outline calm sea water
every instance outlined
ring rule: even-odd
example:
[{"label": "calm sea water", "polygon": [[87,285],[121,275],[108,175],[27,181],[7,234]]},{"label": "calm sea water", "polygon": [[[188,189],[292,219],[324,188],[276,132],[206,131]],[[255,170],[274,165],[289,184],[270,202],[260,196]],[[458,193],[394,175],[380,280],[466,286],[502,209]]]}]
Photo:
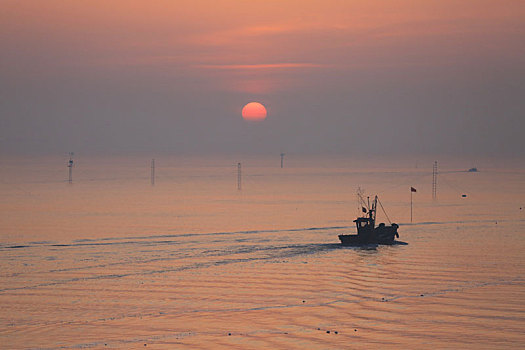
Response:
[{"label": "calm sea water", "polygon": [[[398,160],[304,157],[287,156],[282,170],[279,158],[230,157],[210,158],[158,157],[155,186],[150,185],[149,159],[139,157],[76,158],[72,184],[67,184],[66,158],[0,159],[0,347],[5,349],[120,348],[256,349],[431,348],[447,349],[470,348],[483,349],[522,348],[525,343],[525,172],[523,164],[481,161],[476,164],[443,159],[439,165],[437,200],[432,200],[432,160]],[[371,195],[378,193],[390,219],[400,225],[400,238],[406,245],[357,248],[339,246],[337,234],[355,232],[352,221],[358,213],[356,195],[358,187]],[[242,190],[237,190],[237,162],[242,162]],[[410,223],[410,185],[418,190],[413,195],[413,223]],[[478,165],[478,174],[462,171]]]}]

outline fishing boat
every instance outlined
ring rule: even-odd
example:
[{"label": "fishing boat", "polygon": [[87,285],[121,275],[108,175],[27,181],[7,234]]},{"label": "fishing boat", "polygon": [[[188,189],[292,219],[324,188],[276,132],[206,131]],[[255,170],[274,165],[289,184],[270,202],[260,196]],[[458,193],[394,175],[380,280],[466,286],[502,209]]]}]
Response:
[{"label": "fishing boat", "polygon": [[[343,234],[338,236],[342,244],[348,246],[354,246],[372,244],[390,245],[395,244],[395,237],[399,238],[399,235],[397,231],[399,227],[396,223],[392,223],[386,226],[383,222],[376,226],[376,220],[377,204],[379,203],[384,213],[384,208],[376,195],[374,199],[370,204],[369,197],[366,203],[360,195],[361,202],[366,206],[362,206],[363,215],[355,220],[357,230],[357,234]],[[389,218],[385,211],[385,215]]]}]

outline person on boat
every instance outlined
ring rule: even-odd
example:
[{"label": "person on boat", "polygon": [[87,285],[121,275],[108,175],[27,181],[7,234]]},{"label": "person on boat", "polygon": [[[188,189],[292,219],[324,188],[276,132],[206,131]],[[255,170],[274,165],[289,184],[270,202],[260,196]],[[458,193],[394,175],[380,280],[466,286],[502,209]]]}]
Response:
[{"label": "person on boat", "polygon": [[392,223],[392,226],[395,230],[395,234],[396,238],[399,238],[399,232],[398,234],[397,230],[399,227],[400,226],[395,223]]}]

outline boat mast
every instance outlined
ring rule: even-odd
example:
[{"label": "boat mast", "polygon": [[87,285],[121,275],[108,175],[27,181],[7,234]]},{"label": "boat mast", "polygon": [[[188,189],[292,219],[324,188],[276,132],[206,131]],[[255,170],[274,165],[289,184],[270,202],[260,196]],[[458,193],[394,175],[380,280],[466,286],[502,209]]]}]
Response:
[{"label": "boat mast", "polygon": [[370,218],[372,227],[375,227],[376,211],[377,207],[377,203],[378,199],[377,195],[376,195],[372,203],[372,206],[369,212],[370,212]]},{"label": "boat mast", "polygon": [[392,223],[382,204],[380,200],[377,197],[378,202],[381,207],[383,212],[387,219],[390,225],[392,225]]}]

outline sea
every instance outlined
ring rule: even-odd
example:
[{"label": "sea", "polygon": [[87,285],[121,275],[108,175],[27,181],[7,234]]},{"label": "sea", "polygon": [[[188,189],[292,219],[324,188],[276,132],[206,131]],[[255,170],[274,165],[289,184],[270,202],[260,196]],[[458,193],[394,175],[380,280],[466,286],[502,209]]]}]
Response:
[{"label": "sea", "polygon": [[[282,169],[280,155],[194,156],[156,155],[153,180],[151,156],[92,156],[75,154],[71,184],[68,179],[68,155],[33,157],[0,156],[0,348],[7,349],[352,349],[525,349],[525,165],[523,160],[490,158],[416,157],[311,156],[286,154]],[[337,236],[356,232],[353,221],[362,210],[356,193],[360,192],[365,202],[379,196],[378,222],[399,224],[400,245],[343,247]],[[437,174],[433,177],[433,162],[437,161]]]}]

